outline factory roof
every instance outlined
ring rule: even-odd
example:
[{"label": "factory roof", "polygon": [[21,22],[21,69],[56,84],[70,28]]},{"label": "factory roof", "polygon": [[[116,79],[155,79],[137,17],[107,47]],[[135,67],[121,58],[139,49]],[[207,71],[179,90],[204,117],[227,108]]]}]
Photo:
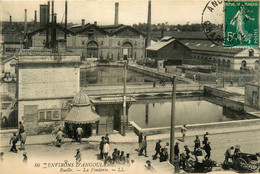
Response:
[{"label": "factory roof", "polygon": [[146,48],[148,50],[157,51],[166,46],[176,40],[171,37],[165,37],[163,38],[158,42],[157,42],[150,46]]},{"label": "factory roof", "polygon": [[193,40],[187,39],[189,40],[179,40],[180,42],[191,50],[194,51],[200,51],[215,52],[228,53],[235,54],[244,49],[242,48],[235,48],[237,47],[232,48],[228,48],[221,46],[219,46],[215,44],[208,40]]},{"label": "factory roof", "polygon": [[[206,34],[202,31],[164,31],[164,36],[170,36],[180,40],[183,39],[192,39],[192,40],[196,39],[203,40],[201,39],[206,40],[207,38]],[[157,31],[153,32],[153,38],[160,38],[161,36],[161,31],[159,31],[155,32]]]},{"label": "factory roof", "polygon": [[[44,25],[44,26],[33,31],[27,34],[30,36],[30,35],[34,35],[34,34],[42,32],[46,30],[47,30],[47,29],[52,27],[52,23],[48,23],[50,24]],[[60,24],[56,24],[56,28],[59,30],[63,31],[63,32],[67,31],[68,35],[69,34],[75,35],[75,32],[67,28],[67,29],[61,25]]]}]

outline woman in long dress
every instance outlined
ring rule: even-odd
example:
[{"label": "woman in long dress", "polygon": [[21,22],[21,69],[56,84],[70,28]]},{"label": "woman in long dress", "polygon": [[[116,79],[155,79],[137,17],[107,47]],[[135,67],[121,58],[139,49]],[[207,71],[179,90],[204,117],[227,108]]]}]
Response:
[{"label": "woman in long dress", "polygon": [[255,19],[250,17],[246,14],[250,12],[249,11],[245,9],[243,4],[242,3],[239,7],[240,9],[236,14],[234,17],[230,22],[231,25],[236,26],[237,37],[240,43],[244,41],[247,41],[250,45],[252,34],[245,30],[245,19],[252,21]]}]

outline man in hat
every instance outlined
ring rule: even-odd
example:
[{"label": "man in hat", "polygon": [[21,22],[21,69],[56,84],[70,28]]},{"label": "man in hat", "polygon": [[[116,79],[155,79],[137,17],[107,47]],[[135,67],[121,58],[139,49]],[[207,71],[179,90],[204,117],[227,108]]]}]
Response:
[{"label": "man in hat", "polygon": [[179,159],[179,154],[180,152],[179,147],[179,143],[177,141],[174,147],[174,151],[175,157],[176,155]]},{"label": "man in hat", "polygon": [[231,147],[227,149],[225,153],[225,157],[224,164],[227,164],[228,163],[228,159],[231,158],[232,160],[232,153],[231,155],[232,151],[233,149],[234,151],[234,147],[232,145]]},{"label": "man in hat", "polygon": [[12,142],[12,148],[11,146],[10,152],[12,152],[17,153],[16,142],[17,144],[18,138],[16,135],[16,133],[13,133],[13,135],[10,140],[10,145]]},{"label": "man in hat", "polygon": [[201,144],[200,141],[199,137],[200,136],[196,135],[196,139],[194,141],[194,145],[195,143],[194,148],[194,153],[196,150],[196,148],[199,148]]},{"label": "man in hat", "polygon": [[181,126],[182,139],[183,143],[185,140],[185,136],[187,129],[185,123],[182,128]]},{"label": "man in hat", "polygon": [[100,159],[103,159],[103,150],[105,141],[105,137],[103,136],[102,135],[99,148],[100,150]]},{"label": "man in hat", "polygon": [[76,159],[76,163],[82,162],[81,161],[81,156],[80,149],[76,149],[76,155],[74,156]]},{"label": "man in hat", "polygon": [[20,150],[25,150],[25,147],[26,135],[24,127],[21,121],[19,121],[19,130],[17,138],[18,140],[16,141],[20,140]]},{"label": "man in hat", "polygon": [[81,142],[83,131],[83,129],[79,126],[76,131],[77,133],[77,140],[80,144]]},{"label": "man in hat", "polygon": [[26,152],[23,152],[23,163],[27,163],[27,158],[28,160],[27,153]]},{"label": "man in hat", "polygon": [[118,152],[117,148],[115,148],[113,153],[112,154],[112,159],[114,164],[117,164],[119,159]]},{"label": "man in hat", "polygon": [[153,154],[153,160],[156,160],[157,159],[157,155],[160,153],[161,145],[160,146],[161,140],[158,140],[157,144],[156,142],[155,150],[156,152],[154,156]]},{"label": "man in hat", "polygon": [[236,145],[234,151],[234,155],[237,155],[235,156],[239,155],[240,152],[241,154],[240,146],[238,145]]},{"label": "man in hat", "polygon": [[146,136],[144,136],[144,138],[142,142],[142,146],[141,150],[140,150],[138,155],[140,156],[143,155],[143,151],[145,151],[145,157],[149,157],[147,155],[147,143]]},{"label": "man in hat", "polygon": [[60,147],[61,147],[61,143],[63,136],[64,138],[64,134],[61,130],[61,129],[60,127],[59,130],[57,134],[56,135],[57,145],[55,146]]},{"label": "man in hat", "polygon": [[209,133],[207,131],[204,135],[204,137],[203,144],[206,145],[208,141],[209,137]]},{"label": "man in hat", "polygon": [[211,153],[211,149],[210,142],[207,142],[207,144],[205,144],[204,149],[206,153],[205,159],[210,159]]}]

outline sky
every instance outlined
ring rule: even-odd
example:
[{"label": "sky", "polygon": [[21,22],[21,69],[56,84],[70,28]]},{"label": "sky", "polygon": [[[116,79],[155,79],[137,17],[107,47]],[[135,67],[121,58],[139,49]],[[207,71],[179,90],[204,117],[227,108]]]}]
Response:
[{"label": "sky", "polygon": [[[85,19],[86,23],[94,23],[95,20],[100,25],[108,25],[114,23],[115,2],[119,2],[119,23],[121,24],[130,25],[141,22],[142,23],[147,23],[148,4],[148,0],[76,0],[68,0],[68,22],[78,23],[79,24],[81,23],[81,19]],[[152,24],[162,23],[175,24],[184,24],[201,23],[201,18],[202,12],[206,5],[208,1],[206,0],[152,0]],[[37,10],[37,19],[39,22],[39,4],[47,4],[47,1],[39,0],[24,1],[16,0],[0,0],[0,17],[2,21],[8,21],[11,14],[13,21],[24,21],[24,9],[27,9],[27,21],[30,21],[34,19],[34,11]],[[55,0],[54,8],[55,13],[57,13],[57,22],[64,22],[64,13],[65,5],[64,1],[59,0]]]}]

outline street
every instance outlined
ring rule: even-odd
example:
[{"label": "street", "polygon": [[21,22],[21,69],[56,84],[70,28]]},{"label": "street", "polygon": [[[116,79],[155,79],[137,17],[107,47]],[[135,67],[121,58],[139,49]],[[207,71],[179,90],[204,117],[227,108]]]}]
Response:
[{"label": "street", "polygon": [[[62,144],[61,148],[56,147],[51,144],[43,145],[30,145],[26,146],[26,150],[28,158],[27,167],[31,167],[44,173],[50,170],[57,172],[71,172],[72,168],[64,167],[56,163],[64,164],[64,160],[68,163],[75,163],[75,159],[76,149],[81,149],[82,163],[78,172],[91,172],[91,170],[96,173],[107,168],[97,168],[97,166],[103,166],[103,161],[98,159],[99,149],[99,142],[87,142],[85,141],[80,144],[76,142],[67,142]],[[209,135],[209,141],[211,142],[212,154],[211,158],[217,162],[217,164],[221,164],[224,159],[224,154],[227,148],[231,146],[240,145],[242,152],[256,154],[254,153],[260,152],[260,129],[255,131],[239,132],[232,133]],[[136,142],[128,143],[113,143],[113,139],[111,138],[109,155],[111,155],[114,148],[118,149],[125,152],[125,154],[130,153],[130,159],[135,160],[132,166],[139,167],[137,168],[143,171],[146,160],[150,160],[153,165],[157,166],[156,168],[160,170],[159,159],[155,160],[152,160],[152,156],[156,152],[154,151],[156,140],[148,141],[148,150],[147,148],[148,157],[138,156],[138,152],[135,150],[138,146],[138,140],[136,136]],[[10,169],[4,164],[13,164],[12,168],[14,166],[22,163],[23,155],[22,156],[23,151],[18,150],[18,153],[8,152],[10,147],[5,147],[0,150],[4,153],[4,161],[0,164],[6,169]],[[186,137],[185,143],[178,140],[181,153],[184,151],[184,145],[188,145],[190,150],[193,151],[193,148],[195,137]],[[119,168],[117,167],[115,172],[119,172],[132,173],[131,167],[119,166]],[[164,139],[161,143],[162,147],[170,140]],[[213,171],[221,171],[221,167],[214,167]],[[203,141],[203,137],[201,135],[199,140]],[[19,148],[19,141],[16,147]],[[94,164],[94,168],[90,166]]]}]

